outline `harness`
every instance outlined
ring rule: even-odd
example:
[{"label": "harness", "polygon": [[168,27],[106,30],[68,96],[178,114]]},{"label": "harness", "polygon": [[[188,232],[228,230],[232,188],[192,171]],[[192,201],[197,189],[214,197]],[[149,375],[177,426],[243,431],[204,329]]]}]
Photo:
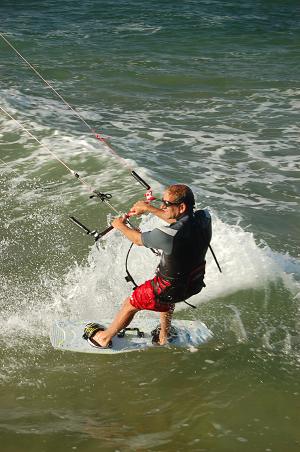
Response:
[{"label": "harness", "polygon": [[[192,223],[193,233],[188,230],[183,234],[191,234],[191,241],[196,232],[198,238],[195,243],[196,248],[190,248],[186,249],[185,245],[175,251],[177,259],[181,260],[181,264],[173,265],[173,261],[171,255],[164,255],[156,271],[156,275],[150,282],[157,300],[162,303],[172,303],[184,302],[190,306],[195,307],[185,300],[200,292],[205,286],[204,280],[206,263],[205,258],[205,253],[209,247],[220,272],[221,269],[214,253],[209,243],[211,238],[210,225],[202,222],[201,218],[204,218],[204,211],[198,211],[197,217],[193,215]],[[132,247],[131,245],[126,257],[126,281],[132,282],[135,289],[137,286],[128,269],[128,257]],[[199,229],[193,229],[198,225]],[[190,269],[186,273],[186,267]],[[160,239],[155,243],[158,245]],[[155,246],[154,241],[151,246]]]},{"label": "harness", "polygon": [[185,302],[189,305],[195,307],[189,303],[187,303],[186,299],[200,292],[205,285],[204,281],[205,271],[205,267],[206,263],[205,261],[193,269],[190,273],[173,278],[167,277],[169,278],[164,277],[158,270],[157,274],[159,278],[155,284],[152,280],[152,285],[154,292],[161,303],[172,303]]}]

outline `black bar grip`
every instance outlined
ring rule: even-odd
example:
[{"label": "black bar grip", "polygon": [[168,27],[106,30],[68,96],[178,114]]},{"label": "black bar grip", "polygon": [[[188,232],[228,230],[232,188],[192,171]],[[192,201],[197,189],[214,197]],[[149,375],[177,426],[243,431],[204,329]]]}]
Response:
[{"label": "black bar grip", "polygon": [[81,228],[82,229],[88,234],[90,234],[91,231],[79,221],[74,217],[72,216],[70,217],[69,217],[71,221]]},{"label": "black bar grip", "polygon": [[150,190],[151,187],[134,171],[131,171],[131,175],[143,186],[148,190]]},{"label": "black bar grip", "polygon": [[114,226],[110,226],[106,228],[106,229],[99,233],[99,238],[102,237],[108,233],[115,228],[112,227]]},{"label": "black bar grip", "polygon": [[81,229],[85,231],[87,235],[90,235],[94,237],[95,241],[97,241],[112,230],[114,226],[110,226],[101,232],[99,232],[96,230],[91,231],[89,228],[84,225],[78,220],[74,217],[72,216],[68,218]]}]

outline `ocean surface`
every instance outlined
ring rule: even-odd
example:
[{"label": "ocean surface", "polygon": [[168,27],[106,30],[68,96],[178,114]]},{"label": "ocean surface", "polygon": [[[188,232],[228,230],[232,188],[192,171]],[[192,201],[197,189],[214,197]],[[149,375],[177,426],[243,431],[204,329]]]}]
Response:
[{"label": "ocean surface", "polygon": [[[0,384],[0,429],[1,449],[7,452],[82,451],[134,451],[299,452],[300,368],[300,181],[299,125],[300,121],[300,6],[298,1],[139,0],[46,0],[0,0],[1,33],[80,115],[80,119],[0,36],[0,254],[1,258],[0,323],[1,353]],[[127,212],[135,201],[143,198],[144,190],[129,174],[133,167],[152,187],[158,198],[166,186],[176,182],[191,185],[196,195],[198,207],[209,208],[213,218],[213,248],[224,271],[220,274],[209,252],[207,256],[206,289],[190,301],[198,307],[177,306],[175,316],[180,319],[200,319],[213,331],[213,339],[196,350],[161,348],[109,357],[54,351],[49,341],[49,329],[54,319],[94,319],[113,315],[132,288],[125,280],[125,258],[130,243],[117,232],[109,233],[98,247],[68,219],[72,214],[91,229],[104,230],[115,210],[91,197],[89,188],[72,175],[63,164],[80,175],[90,187],[112,195],[110,202],[116,211]],[[158,259],[147,250],[135,247],[129,259],[129,268],[138,283],[152,276]],[[140,220],[143,231],[153,227],[159,222],[147,215]],[[92,129],[104,136],[118,155],[93,136]]]}]

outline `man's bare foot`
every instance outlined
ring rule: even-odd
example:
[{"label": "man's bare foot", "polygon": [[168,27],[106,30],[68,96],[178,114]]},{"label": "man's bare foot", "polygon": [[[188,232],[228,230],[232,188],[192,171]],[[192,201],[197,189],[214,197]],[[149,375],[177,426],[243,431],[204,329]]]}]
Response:
[{"label": "man's bare foot", "polygon": [[160,325],[158,325],[152,332],[151,330],[152,339],[152,343],[155,345],[164,345],[168,344],[168,329],[163,328],[162,330]]},{"label": "man's bare foot", "polygon": [[107,336],[106,331],[99,331],[95,333],[95,334],[92,338],[94,342],[98,343],[101,347],[106,347],[109,345],[111,338]]}]

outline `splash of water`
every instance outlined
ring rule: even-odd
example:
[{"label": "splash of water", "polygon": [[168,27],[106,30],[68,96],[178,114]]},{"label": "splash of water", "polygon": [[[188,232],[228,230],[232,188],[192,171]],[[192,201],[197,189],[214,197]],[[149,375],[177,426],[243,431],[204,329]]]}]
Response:
[{"label": "splash of water", "polygon": [[[214,215],[214,233],[212,245],[222,266],[223,272],[219,273],[212,256],[208,254],[207,259],[206,281],[207,287],[200,293],[190,299],[192,303],[196,305],[246,289],[258,289],[273,281],[280,279],[289,290],[296,293],[298,286],[292,275],[285,272],[286,268],[271,252],[268,247],[256,244],[253,234],[244,230],[238,225],[232,226],[225,223]],[[76,318],[81,318],[85,315],[98,317],[104,315],[109,318],[117,311],[123,299],[127,297],[131,291],[130,285],[122,278],[125,274],[124,267],[125,258],[128,248],[128,241],[117,232],[113,232],[103,243],[99,251],[94,246],[91,250],[87,264],[82,267],[75,266],[67,275],[62,293],[53,294],[54,301],[60,299],[67,309],[67,314]],[[130,270],[139,284],[152,277],[158,260],[149,250],[142,247],[135,247],[130,258]],[[152,229],[160,221],[154,218],[144,217],[142,221],[142,230]],[[294,262],[293,270],[300,274],[300,265]],[[187,307],[182,303],[177,306],[176,310],[182,310]]]}]

